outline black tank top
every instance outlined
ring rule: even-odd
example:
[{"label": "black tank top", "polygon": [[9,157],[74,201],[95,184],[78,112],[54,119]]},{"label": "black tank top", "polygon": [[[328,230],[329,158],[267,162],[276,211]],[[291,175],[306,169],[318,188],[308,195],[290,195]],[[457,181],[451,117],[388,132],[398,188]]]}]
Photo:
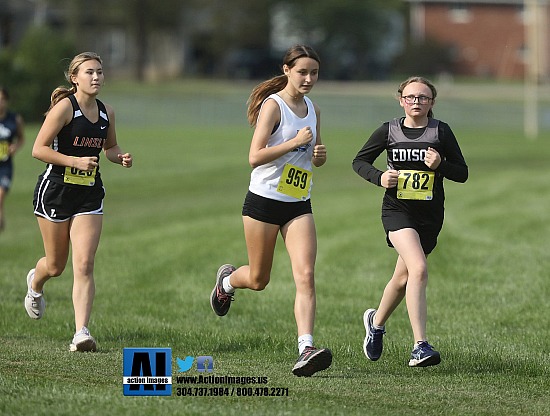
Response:
[{"label": "black tank top", "polygon": [[[430,118],[427,126],[422,129],[408,129],[401,124],[401,119],[394,119],[389,122],[387,153],[387,162],[389,168],[397,170],[430,171],[424,163],[424,158],[428,147],[432,147],[442,154],[442,145],[439,135],[439,120]],[[397,187],[386,189],[383,206],[407,212],[415,217],[422,217],[424,221],[442,222],[443,217],[444,197],[443,176],[434,171],[433,197],[429,200],[423,201],[404,199],[399,199],[397,195]]]},{"label": "black tank top", "polygon": [[[99,158],[107,137],[109,122],[107,112],[105,106],[101,101],[96,99],[99,112],[98,122],[93,123],[84,116],[74,95],[67,96],[71,102],[73,109],[73,117],[70,123],[63,127],[60,131],[52,144],[52,148],[57,151],[68,156],[83,157],[95,156]],[[54,182],[65,183],[64,178],[67,167],[48,164],[46,171],[43,175]],[[102,183],[98,165],[95,175],[95,181],[92,186],[102,186]]]}]

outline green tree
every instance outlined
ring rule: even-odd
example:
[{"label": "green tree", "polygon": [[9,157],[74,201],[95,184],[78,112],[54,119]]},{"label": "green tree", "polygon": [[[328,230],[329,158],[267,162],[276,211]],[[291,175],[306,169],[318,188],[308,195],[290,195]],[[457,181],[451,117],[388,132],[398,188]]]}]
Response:
[{"label": "green tree", "polygon": [[64,83],[63,73],[68,63],[63,58],[74,55],[75,51],[73,44],[51,29],[42,26],[29,29],[15,51],[7,49],[2,50],[0,54],[0,77],[11,91],[13,108],[20,112],[26,120],[31,121],[40,120],[47,109],[50,101],[50,95],[54,88]]},{"label": "green tree", "polygon": [[337,78],[361,79],[372,78],[377,70],[377,55],[385,47],[381,44],[391,29],[391,16],[402,11],[403,2],[399,0],[317,0],[314,4],[298,0],[286,0],[286,4],[290,5],[294,11],[290,16],[294,27],[303,28],[307,41],[314,45],[323,59],[323,73],[328,73]]},{"label": "green tree", "polygon": [[88,0],[49,0],[51,4],[57,5],[66,12],[66,25],[65,30],[68,36],[79,45],[86,45],[89,40],[82,29],[92,26],[94,30],[89,32],[97,35],[97,31],[112,26],[120,26],[133,35],[134,43],[131,47],[135,52],[136,59],[134,71],[137,80],[143,80],[150,50],[156,46],[150,43],[151,36],[154,31],[165,32],[174,32],[179,30],[181,20],[186,9],[196,3],[200,3],[201,0],[96,0],[92,3]]}]

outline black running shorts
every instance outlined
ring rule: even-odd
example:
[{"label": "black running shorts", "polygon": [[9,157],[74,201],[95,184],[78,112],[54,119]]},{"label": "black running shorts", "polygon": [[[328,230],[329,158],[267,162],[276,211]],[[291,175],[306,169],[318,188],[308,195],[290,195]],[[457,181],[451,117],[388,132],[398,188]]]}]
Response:
[{"label": "black running shorts", "polygon": [[0,163],[0,188],[4,188],[6,192],[10,189],[12,181],[13,173],[13,167],[12,163]]},{"label": "black running shorts", "polygon": [[242,215],[250,217],[256,220],[281,226],[286,224],[293,219],[305,214],[312,214],[312,209],[310,200],[293,202],[283,202],[260,196],[249,191],[246,196],[243,206]]},{"label": "black running shorts", "polygon": [[103,215],[103,201],[105,194],[105,189],[101,186],[86,187],[82,186],[69,186],[50,181],[49,179],[43,180],[41,176],[35,188],[33,202],[35,215],[43,217],[54,222],[61,222],[66,221],[73,217],[79,215],[92,214]]},{"label": "black running shorts", "polygon": [[383,207],[382,212],[382,222],[386,235],[386,240],[389,247],[393,247],[393,246],[387,234],[391,231],[395,231],[406,228],[411,228],[416,230],[419,235],[423,250],[426,255],[432,252],[437,244],[437,239],[442,227],[442,221],[430,222],[421,217],[415,218],[414,216],[400,210]]}]

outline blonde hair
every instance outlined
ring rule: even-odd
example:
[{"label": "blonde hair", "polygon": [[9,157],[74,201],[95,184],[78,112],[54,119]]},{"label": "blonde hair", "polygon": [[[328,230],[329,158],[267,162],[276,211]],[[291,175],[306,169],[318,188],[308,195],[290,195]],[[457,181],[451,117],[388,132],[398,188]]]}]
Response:
[{"label": "blonde hair", "polygon": [[[253,127],[255,127],[262,103],[271,94],[281,91],[287,84],[287,75],[281,74],[261,83],[254,88],[247,101],[248,110],[247,113],[247,117],[249,124]],[[293,45],[286,53],[283,59],[283,66],[285,65],[291,68],[295,66],[296,62],[299,58],[308,57],[314,59],[320,64],[320,60],[318,55],[311,47],[304,45]]]},{"label": "blonde hair", "polygon": [[[398,97],[402,96],[403,91],[407,85],[417,82],[417,83],[421,83],[429,87],[432,93],[432,102],[434,101],[437,95],[437,91],[435,87],[431,81],[426,78],[419,76],[411,76],[400,84],[397,91],[398,93]],[[426,116],[433,118],[433,112],[431,108]]]},{"label": "blonde hair", "polygon": [[65,78],[71,85],[70,89],[64,86],[59,86],[52,92],[50,101],[50,105],[46,114],[60,101],[64,98],[76,93],[77,89],[77,85],[73,83],[71,77],[77,75],[81,64],[89,60],[95,60],[102,64],[102,61],[99,55],[93,52],[84,52],[75,56],[71,61],[65,74]]}]

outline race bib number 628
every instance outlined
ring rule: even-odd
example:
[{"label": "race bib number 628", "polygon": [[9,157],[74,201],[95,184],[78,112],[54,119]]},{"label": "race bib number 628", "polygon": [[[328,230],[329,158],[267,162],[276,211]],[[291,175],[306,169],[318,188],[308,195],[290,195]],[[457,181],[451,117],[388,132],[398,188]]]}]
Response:
[{"label": "race bib number 628", "polygon": [[91,171],[85,171],[70,167],[66,167],[64,177],[64,182],[66,183],[85,186],[93,186],[95,183],[96,172],[97,168],[95,168]]}]

